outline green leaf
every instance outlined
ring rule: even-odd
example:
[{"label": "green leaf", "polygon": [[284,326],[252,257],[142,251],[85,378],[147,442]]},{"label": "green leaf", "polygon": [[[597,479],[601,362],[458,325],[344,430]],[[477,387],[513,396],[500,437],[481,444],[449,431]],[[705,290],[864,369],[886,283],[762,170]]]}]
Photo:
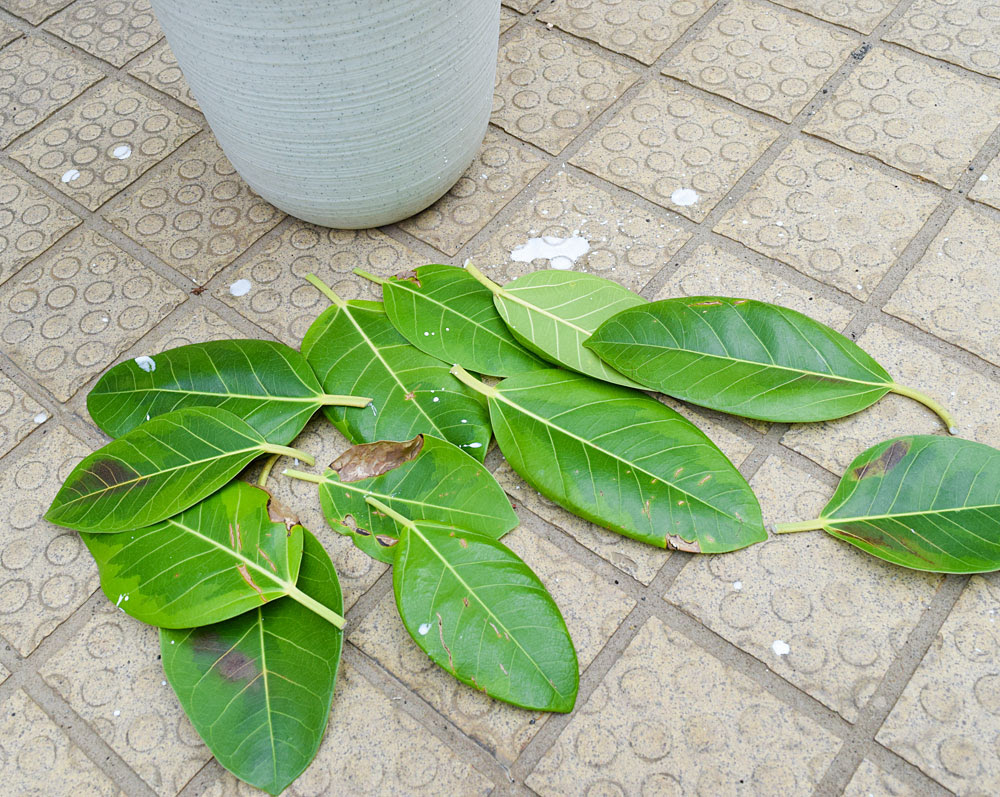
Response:
[{"label": "green leaf", "polygon": [[[161,652],[165,674],[190,720],[219,763],[241,780],[277,795],[305,770],[317,752],[327,724],[343,642],[342,632],[292,599],[283,598],[218,624],[183,630],[160,630]],[[343,613],[341,591],[333,565],[319,542],[306,530],[299,587],[331,613]]]},{"label": "green leaf", "polygon": [[572,711],[580,682],[575,649],[557,605],[539,579],[519,557],[495,539],[427,521],[411,521],[372,497],[369,503],[399,523],[400,535],[393,570],[393,587],[401,620],[415,642],[433,661],[460,680],[495,698],[524,708],[560,712]]},{"label": "green leaf", "polygon": [[456,369],[457,374],[487,395],[497,443],[513,469],[534,488],[571,512],[624,535],[662,547],[702,553],[718,553],[735,550],[766,539],[759,505],[749,485],[728,459],[694,424],[661,403],[641,393],[559,370],[527,373],[504,380],[492,389]]},{"label": "green leaf", "polygon": [[286,475],[317,483],[323,512],[333,529],[352,538],[356,546],[379,561],[391,564],[394,559],[394,547],[398,540],[397,525],[392,519],[372,509],[365,499],[371,495],[408,518],[434,521],[451,527],[464,529],[497,539],[518,525],[518,518],[503,490],[488,470],[447,441],[424,435],[403,443],[384,441],[356,446],[339,457],[322,476],[291,470],[284,471]]},{"label": "green leaf", "polygon": [[313,458],[302,452],[268,442],[243,420],[221,408],[186,408],[156,417],[89,455],[76,466],[60,489],[44,517],[52,523],[82,531],[109,533],[142,528],[177,514],[210,495],[229,481],[257,456],[264,453],[288,454],[311,464]]},{"label": "green leaf", "polygon": [[974,573],[1000,570],[1000,450],[968,440],[921,434],[884,441],[864,452],[852,462],[829,503],[817,520],[777,525],[777,533],[821,529],[879,558],[913,569],[949,573]]},{"label": "green leaf", "polygon": [[691,297],[668,299],[625,310],[604,322],[584,344],[601,358],[642,385],[692,403],[744,417],[781,422],[818,421],[842,417],[864,409],[892,390],[919,400],[939,414],[949,428],[955,425],[940,406],[926,397],[895,384],[886,370],[851,340],[807,316],[787,308],[753,300],[719,297]]},{"label": "green leaf", "polygon": [[396,277],[385,280],[357,269],[355,273],[382,284],[385,313],[393,325],[410,343],[422,351],[449,364],[457,363],[472,371],[497,376],[504,376],[548,367],[515,340],[495,308],[492,293],[463,268],[435,264],[420,267],[411,275]]},{"label": "green leaf", "polygon": [[239,416],[271,443],[290,444],[320,406],[339,404],[364,407],[370,399],[325,394],[305,359],[299,352],[283,344],[262,340],[223,340],[176,347],[151,357],[141,357],[123,362],[109,370],[88,394],[87,406],[92,419],[105,433],[116,439],[152,417],[186,407],[220,407]]},{"label": "green leaf", "polygon": [[345,302],[313,277],[314,283],[335,303],[317,318],[304,337],[302,351],[326,390],[335,393],[357,392],[373,398],[367,408],[328,406],[323,409],[331,423],[353,443],[375,442],[379,440],[405,441],[424,433],[447,439],[482,462],[491,435],[486,408],[480,397],[452,377],[447,365],[410,345],[390,323],[380,303],[355,301]]},{"label": "green leaf", "polygon": [[493,292],[496,308],[516,339],[529,350],[555,364],[612,383],[635,387],[640,385],[610,367],[582,344],[605,320],[618,312],[634,306],[646,304],[646,300],[615,282],[592,275],[567,271],[548,270],[529,273],[501,287],[487,278],[469,263],[465,269]]}]

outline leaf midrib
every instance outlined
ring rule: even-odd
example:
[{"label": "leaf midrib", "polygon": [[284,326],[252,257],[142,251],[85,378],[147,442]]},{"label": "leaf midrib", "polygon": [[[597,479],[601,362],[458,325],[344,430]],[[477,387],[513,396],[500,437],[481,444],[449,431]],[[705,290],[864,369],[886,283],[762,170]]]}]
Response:
[{"label": "leaf midrib", "polygon": [[874,520],[890,519],[928,515],[936,515],[969,510],[983,510],[1000,508],[1000,504],[988,504],[984,505],[969,505],[957,507],[951,507],[944,509],[931,509],[908,512],[849,517],[830,517],[820,516],[817,520],[825,525],[833,525],[837,523],[856,522],[866,522]]},{"label": "leaf midrib", "polygon": [[410,505],[449,509],[465,515],[487,519],[495,518],[493,515],[450,507],[446,504],[437,504],[425,501],[394,496],[390,493],[357,487],[348,482],[336,481],[323,477],[323,483],[335,487],[341,487],[363,495],[383,498],[394,503],[401,503]]},{"label": "leaf midrib", "polygon": [[318,403],[323,394],[316,394],[312,397],[301,397],[283,396],[271,394],[259,395],[245,394],[176,388],[147,387],[149,388],[135,388],[131,390],[123,390],[105,391],[94,395],[101,397],[126,396],[138,393],[177,393],[194,395],[256,400],[261,401],[298,402],[305,403]]}]

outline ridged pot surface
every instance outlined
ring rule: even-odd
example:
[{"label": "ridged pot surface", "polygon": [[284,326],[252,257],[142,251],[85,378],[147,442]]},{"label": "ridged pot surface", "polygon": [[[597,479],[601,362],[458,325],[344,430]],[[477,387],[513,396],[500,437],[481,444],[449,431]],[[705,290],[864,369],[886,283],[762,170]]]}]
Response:
[{"label": "ridged pot surface", "polygon": [[419,212],[445,193],[469,166],[481,143],[491,111],[499,22],[499,0],[152,0],[153,8],[185,76],[224,152],[247,183],[264,198],[295,217],[333,228],[363,228],[391,223]]}]

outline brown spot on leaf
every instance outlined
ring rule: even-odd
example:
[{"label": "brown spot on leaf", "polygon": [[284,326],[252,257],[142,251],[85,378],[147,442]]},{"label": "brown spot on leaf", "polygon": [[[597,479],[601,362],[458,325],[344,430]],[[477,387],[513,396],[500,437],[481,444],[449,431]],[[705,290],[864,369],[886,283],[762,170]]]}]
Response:
[{"label": "brown spot on leaf", "polygon": [[464,538],[459,538],[459,543],[462,548],[466,548],[468,547],[468,543],[466,539]]},{"label": "brown spot on leaf", "polygon": [[868,477],[885,475],[900,463],[911,448],[911,441],[907,439],[901,439],[895,441],[876,458],[863,465],[852,470],[855,480],[861,480]]},{"label": "brown spot on leaf", "polygon": [[670,549],[694,553],[701,553],[700,545],[697,540],[691,541],[686,540],[679,535],[665,534],[665,548]]},{"label": "brown spot on leaf", "polygon": [[266,603],[267,599],[263,592],[260,588],[253,580],[246,565],[241,564],[237,566],[237,569],[244,580],[258,595],[262,602],[262,603]]},{"label": "brown spot on leaf", "polygon": [[354,446],[339,457],[330,465],[330,469],[337,473],[342,482],[352,482],[381,475],[413,459],[420,453],[423,443],[423,436],[419,435],[408,442],[382,441]]},{"label": "brown spot on leaf", "polygon": [[463,597],[462,599],[463,605],[467,608],[470,606],[469,601],[467,597]]},{"label": "brown spot on leaf", "polygon": [[415,391],[407,391],[409,392],[405,393],[403,397],[404,401],[406,401],[413,400],[415,396]]},{"label": "brown spot on leaf", "polygon": [[691,307],[710,306],[719,306],[723,304],[721,301],[714,300],[710,301],[695,302],[687,305]]},{"label": "brown spot on leaf", "polygon": [[283,523],[288,531],[299,524],[299,519],[295,512],[272,496],[267,490],[269,499],[267,505],[268,514],[271,521],[277,523]]},{"label": "brown spot on leaf", "polygon": [[92,462],[86,470],[80,472],[72,482],[67,481],[66,486],[82,495],[87,495],[95,493],[113,494],[117,492],[127,491],[147,477],[143,477],[139,473],[115,459],[99,459]]},{"label": "brown spot on leaf", "polygon": [[376,535],[375,538],[379,545],[388,548],[393,546],[398,543],[398,539],[392,537],[387,535]]},{"label": "brown spot on leaf", "polygon": [[441,644],[447,653],[449,662],[449,668],[454,672],[455,669],[451,650],[445,642],[443,634],[443,620],[440,613],[437,613],[439,632],[439,636]]},{"label": "brown spot on leaf", "polygon": [[406,281],[411,282],[418,287],[421,287],[421,283],[414,269],[403,272],[401,272],[392,278],[395,281],[401,282]]},{"label": "brown spot on leaf", "polygon": [[229,647],[224,640],[214,633],[201,633],[194,639],[192,647],[195,654],[209,659],[215,662],[212,667],[224,680],[232,682],[246,682],[254,680],[260,673],[257,662],[235,647]]}]

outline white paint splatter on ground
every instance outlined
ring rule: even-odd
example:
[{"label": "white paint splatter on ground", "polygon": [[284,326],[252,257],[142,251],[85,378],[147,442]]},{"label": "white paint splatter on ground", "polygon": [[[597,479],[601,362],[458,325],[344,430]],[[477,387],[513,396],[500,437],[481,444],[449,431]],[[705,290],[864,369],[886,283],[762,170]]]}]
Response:
[{"label": "white paint splatter on ground", "polygon": [[432,626],[431,623],[424,623],[419,626],[418,631],[420,635],[426,635],[430,630]]},{"label": "white paint splatter on ground", "polygon": [[34,417],[34,422],[38,424],[44,423],[48,418],[47,413],[41,412]]},{"label": "white paint splatter on ground", "polygon": [[62,183],[69,183],[73,181],[78,179],[81,175],[79,171],[75,169],[69,169],[62,175],[61,180]]},{"label": "white paint splatter on ground", "polygon": [[782,656],[790,654],[790,646],[785,642],[781,640],[775,640],[772,644],[772,649],[776,656]]},{"label": "white paint splatter on ground", "polygon": [[586,238],[577,235],[567,238],[548,236],[537,238],[531,238],[527,242],[516,247],[511,251],[510,256],[513,261],[529,263],[536,259],[548,259],[552,268],[562,270],[571,269],[578,259],[590,251],[590,245]]},{"label": "white paint splatter on ground", "polygon": [[235,297],[241,297],[247,294],[252,289],[252,284],[250,280],[243,278],[231,284],[229,289],[231,294]]},{"label": "white paint splatter on ground", "polygon": [[130,145],[126,144],[123,144],[116,147],[112,152],[112,157],[121,160],[127,159],[132,153],[132,149]]},{"label": "white paint splatter on ground", "polygon": [[671,200],[675,205],[686,207],[696,204],[699,200],[699,195],[693,189],[685,188],[679,188],[671,193]]},{"label": "white paint splatter on ground", "polygon": [[153,359],[147,356],[139,356],[134,360],[138,367],[144,371],[149,372],[155,371],[156,365]]}]

